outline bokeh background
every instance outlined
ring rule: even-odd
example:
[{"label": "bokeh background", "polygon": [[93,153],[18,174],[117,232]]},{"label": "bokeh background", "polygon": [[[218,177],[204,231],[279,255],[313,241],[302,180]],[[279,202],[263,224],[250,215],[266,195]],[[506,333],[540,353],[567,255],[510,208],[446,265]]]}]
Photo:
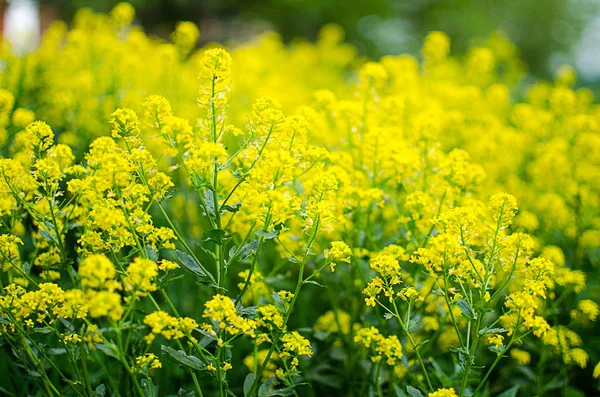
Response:
[{"label": "bokeh background", "polygon": [[[165,38],[172,31],[177,21],[190,20],[198,24],[202,31],[201,43],[215,41],[220,42],[245,41],[266,30],[276,30],[287,41],[300,37],[315,38],[320,27],[327,23],[337,23],[345,29],[347,38],[363,55],[374,58],[387,54],[409,53],[417,55],[424,36],[431,30],[441,30],[452,36],[454,53],[461,53],[472,41],[487,36],[491,31],[502,30],[516,44],[529,67],[529,76],[549,79],[561,64],[573,64],[580,75],[579,84],[593,87],[597,92],[600,85],[600,0],[368,0],[358,1],[336,0],[129,0],[137,8],[137,21],[151,34]],[[108,11],[118,2],[110,0],[10,0],[11,3],[37,3],[42,31],[54,18],[70,21],[78,7],[88,7],[98,11]],[[7,6],[7,1],[3,0],[0,10],[4,15]]]}]

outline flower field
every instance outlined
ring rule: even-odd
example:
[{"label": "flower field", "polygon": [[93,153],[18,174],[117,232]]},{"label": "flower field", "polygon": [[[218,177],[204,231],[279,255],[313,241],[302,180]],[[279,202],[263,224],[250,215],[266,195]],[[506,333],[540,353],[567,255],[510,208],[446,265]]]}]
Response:
[{"label": "flower field", "polygon": [[591,89],[575,88],[577,77],[572,68],[562,66],[553,82],[524,80],[526,69],[515,46],[499,32],[478,41],[466,53],[454,55],[448,35],[435,30],[425,38],[420,57],[389,55],[375,61],[360,57],[338,26],[324,25],[316,42],[297,40],[287,44],[274,32],[245,43],[196,47],[200,32],[194,24],[182,21],[166,42],[149,36],[133,24],[134,8],[122,2],[108,15],[81,9],[70,28],[56,21],[33,53],[20,58],[3,45],[0,78],[0,394],[10,396],[360,396],[436,397],[473,396],[600,396],[600,339],[598,328],[600,285],[600,108]]}]

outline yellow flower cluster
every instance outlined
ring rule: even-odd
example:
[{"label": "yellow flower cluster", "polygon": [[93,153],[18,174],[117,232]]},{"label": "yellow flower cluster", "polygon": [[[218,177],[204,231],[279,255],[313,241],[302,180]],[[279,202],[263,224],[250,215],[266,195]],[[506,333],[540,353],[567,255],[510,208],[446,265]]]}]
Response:
[{"label": "yellow flower cluster", "polygon": [[149,345],[155,339],[156,335],[161,335],[168,340],[175,339],[180,339],[186,337],[190,337],[191,332],[199,326],[193,319],[186,317],[175,318],[163,311],[156,311],[145,316],[144,323],[150,328],[151,333],[145,336],[145,340]]},{"label": "yellow flower cluster", "polygon": [[[255,321],[246,319],[238,315],[233,301],[228,297],[216,293],[207,303],[206,301],[203,317],[209,319],[215,323],[217,330],[223,330],[232,335],[236,335],[241,333],[254,336]],[[214,334],[218,333],[218,331],[213,331],[211,326],[204,327]]]},{"label": "yellow flower cluster", "polygon": [[368,349],[373,347],[374,353],[371,357],[372,362],[377,362],[384,358],[386,363],[391,366],[394,366],[402,357],[402,346],[397,336],[393,335],[386,337],[381,334],[377,328],[373,327],[367,328],[359,328],[354,337],[354,342],[358,344],[362,345]]}]

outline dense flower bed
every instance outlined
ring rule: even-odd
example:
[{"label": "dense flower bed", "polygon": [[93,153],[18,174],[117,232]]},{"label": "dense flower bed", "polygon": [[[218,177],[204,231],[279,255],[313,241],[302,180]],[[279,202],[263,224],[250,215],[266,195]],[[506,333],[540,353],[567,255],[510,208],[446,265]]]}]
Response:
[{"label": "dense flower bed", "polygon": [[8,395],[93,396],[115,395],[284,396],[542,396],[563,389],[575,396],[594,392],[600,372],[597,329],[600,249],[600,109],[588,89],[574,89],[575,72],[562,67],[555,81],[520,85],[524,69],[514,45],[497,33],[460,56],[450,56],[450,38],[434,31],[424,41],[421,61],[407,55],[387,56],[375,63],[359,57],[336,26],[324,26],[317,44],[300,41],[285,46],[274,32],[242,45],[194,49],[200,33],[193,23],[179,23],[170,43],[149,37],[131,24],[134,8],[122,2],[107,16],[82,9],[70,30],[58,22],[46,34],[40,48],[26,57],[14,57],[5,45],[0,100],[0,139],[4,156],[0,161],[0,284],[0,390]]}]

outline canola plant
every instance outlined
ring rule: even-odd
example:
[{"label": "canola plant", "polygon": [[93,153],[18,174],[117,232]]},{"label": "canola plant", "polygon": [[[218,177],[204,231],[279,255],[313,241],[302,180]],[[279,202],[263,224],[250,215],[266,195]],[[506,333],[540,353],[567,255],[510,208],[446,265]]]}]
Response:
[{"label": "canola plant", "polygon": [[515,46],[497,32],[462,55],[452,56],[449,36],[433,31],[424,40],[421,57],[388,55],[376,62],[361,58],[336,26],[324,26],[317,42],[297,41],[287,45],[273,32],[242,44],[195,48],[200,32],[193,23],[180,22],[168,42],[153,38],[131,24],[135,10],[122,2],[108,16],[81,9],[70,29],[58,21],[47,31],[38,50],[18,58],[3,44],[0,101],[0,254],[0,392],[10,396],[393,396],[406,397],[503,396],[582,395],[597,392],[600,373],[597,329],[600,255],[600,110],[590,89],[574,89],[576,74],[568,67],[561,68],[554,82],[539,81],[525,88],[521,84],[525,69]]}]

